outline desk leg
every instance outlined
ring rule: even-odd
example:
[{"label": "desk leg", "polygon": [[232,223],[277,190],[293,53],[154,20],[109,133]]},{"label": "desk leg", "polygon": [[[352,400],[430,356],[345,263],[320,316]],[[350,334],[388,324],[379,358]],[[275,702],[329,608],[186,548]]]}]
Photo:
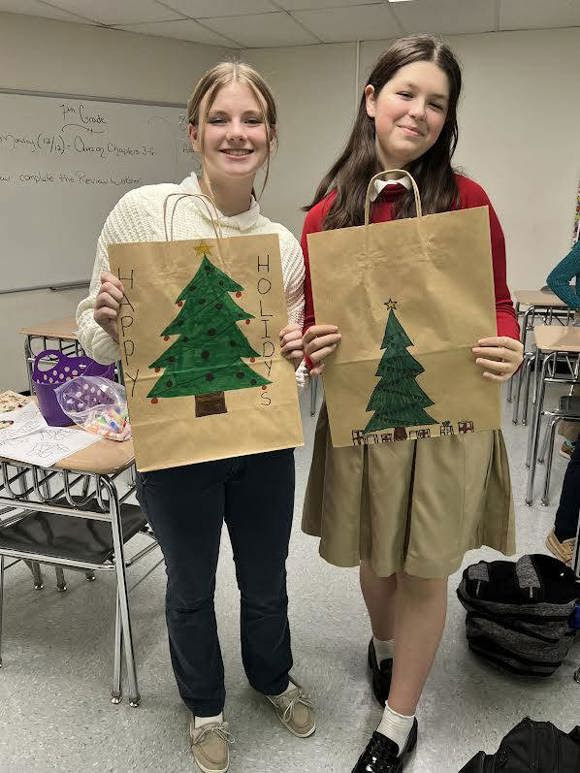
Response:
[{"label": "desk leg", "polygon": [[[530,354],[529,359],[527,364],[524,397],[524,401],[522,413],[522,425],[527,427],[528,421],[529,408],[530,400],[530,388],[532,377],[535,384],[536,375],[539,368],[539,358],[537,350],[534,356]],[[534,368],[533,376],[532,373],[532,364]],[[532,403],[535,404],[535,398]]]},{"label": "desk leg", "polygon": [[130,615],[127,584],[119,500],[115,485],[107,477],[100,477],[97,485],[101,485],[107,490],[109,497],[109,508],[111,515],[111,521],[117,580],[117,590],[122,626],[122,635],[129,688],[129,702],[132,707],[137,707],[141,701],[138,689]]},{"label": "desk leg", "polygon": [[[507,398],[507,402],[510,403],[512,402],[513,379],[510,379],[508,385]],[[519,319],[520,303],[516,301],[515,308],[516,320]],[[520,335],[520,341],[522,338],[522,332]]]},{"label": "desk leg", "polygon": [[119,704],[122,699],[122,689],[121,685],[122,679],[122,626],[120,606],[119,596],[117,592],[116,601],[115,639],[114,642],[114,662],[113,679],[112,696],[111,700],[113,704]]},{"label": "desk leg", "polygon": [[528,330],[533,330],[534,325],[535,313],[535,306],[529,306],[523,316],[522,322],[521,337],[521,341],[525,351],[527,339]]},{"label": "desk leg", "polygon": [[56,587],[59,592],[65,592],[67,589],[66,581],[63,568],[59,566],[55,566],[56,581],[57,583]]},{"label": "desk leg", "polygon": [[28,383],[30,395],[34,395],[32,376],[33,367],[33,363],[31,360],[33,356],[31,344],[31,335],[25,336],[24,345],[25,359],[27,374]]},{"label": "desk leg", "polygon": [[5,562],[5,558],[3,554],[0,554],[0,669],[2,666],[2,653],[3,611],[3,598],[4,580]]},{"label": "desk leg", "polygon": [[551,476],[556,430],[560,422],[560,418],[556,418],[551,421],[549,428],[549,436],[547,433],[547,440],[548,444],[547,452],[548,454],[545,463],[545,472],[544,489],[542,498],[542,502],[545,506],[549,505],[549,491]]},{"label": "desk leg", "polygon": [[[42,571],[40,564],[36,561],[30,561],[26,560],[25,563],[29,568],[33,576],[34,586],[34,590],[42,590],[44,587]],[[19,477],[18,483],[21,494],[26,498],[26,477],[20,476]]]},{"label": "desk leg", "polygon": [[[517,382],[516,397],[513,412],[512,422],[516,425],[518,424],[522,388],[524,384],[525,366],[531,354],[526,352],[526,342],[530,316],[534,311],[533,307],[529,307],[523,315],[521,329],[521,340],[524,351],[524,362],[517,375]],[[510,388],[509,396],[511,399],[511,385]],[[525,424],[525,411],[523,424]],[[530,376],[528,371],[527,375]]]},{"label": "desk leg", "polygon": [[533,502],[533,497],[535,473],[537,461],[537,457],[545,388],[545,376],[548,365],[553,359],[555,355],[552,353],[544,357],[542,364],[541,379],[539,385],[537,398],[533,413],[533,418],[529,430],[527,456],[527,465],[529,468],[526,495],[525,502],[530,506]]},{"label": "desk leg", "polygon": [[[532,415],[528,435],[528,440],[526,454],[526,467],[530,467],[531,460],[532,458],[531,451],[533,443],[533,436],[536,429],[536,425],[539,421],[537,414],[537,409],[538,403],[537,401],[533,404],[532,411]],[[536,353],[536,372],[539,368],[543,375],[546,369],[546,362],[549,356],[541,355],[539,349]],[[542,384],[544,383],[542,377]]]},{"label": "desk leg", "polygon": [[29,568],[33,576],[34,586],[34,590],[42,590],[44,586],[42,573],[40,565],[37,561],[30,561],[26,560],[25,562]]},{"label": "desk leg", "polygon": [[[532,403],[535,404],[537,399],[538,392],[540,380],[542,376],[541,369],[539,366],[539,357],[536,351],[536,359],[534,377],[534,385],[532,397]],[[550,367],[555,367],[556,363],[555,357]]]},{"label": "desk leg", "polygon": [[512,424],[516,425],[518,424],[521,401],[521,397],[522,389],[524,389],[524,409],[523,413],[522,424],[525,425],[527,418],[527,404],[529,393],[529,382],[531,370],[531,363],[533,359],[531,353],[526,353],[522,364],[516,376],[517,380],[517,385],[516,394],[513,406]]}]

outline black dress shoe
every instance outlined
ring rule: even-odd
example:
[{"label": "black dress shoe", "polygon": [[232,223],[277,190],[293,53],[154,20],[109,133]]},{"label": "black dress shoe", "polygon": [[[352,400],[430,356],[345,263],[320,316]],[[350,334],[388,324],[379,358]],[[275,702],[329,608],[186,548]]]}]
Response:
[{"label": "black dress shoe", "polygon": [[374,696],[381,706],[385,706],[389,693],[391,684],[393,663],[393,659],[389,658],[381,661],[379,665],[377,661],[373,640],[371,639],[368,650],[368,662],[372,675],[372,684]]},{"label": "black dress shoe", "polygon": [[408,757],[415,747],[417,740],[418,723],[415,718],[413,725],[401,754],[399,756],[399,748],[397,744],[387,737],[375,731],[364,752],[359,759],[352,773],[402,773]]}]

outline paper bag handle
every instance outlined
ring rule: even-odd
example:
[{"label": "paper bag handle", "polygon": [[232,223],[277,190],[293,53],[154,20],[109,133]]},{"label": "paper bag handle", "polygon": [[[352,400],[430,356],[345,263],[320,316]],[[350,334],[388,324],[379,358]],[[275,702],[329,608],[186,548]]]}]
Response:
[{"label": "paper bag handle", "polygon": [[415,180],[408,171],[400,169],[392,169],[390,170],[385,170],[374,175],[369,182],[367,189],[365,200],[364,221],[365,226],[369,225],[370,215],[370,198],[371,188],[376,180],[390,174],[401,174],[408,177],[412,186],[414,194],[417,217],[422,217],[422,208],[419,190]]},{"label": "paper bag handle", "polygon": [[[217,251],[224,265],[228,268],[228,262],[226,258],[227,249],[224,249],[224,239],[219,217],[219,212],[212,198],[202,193],[174,193],[169,195],[164,199],[163,210],[163,217],[165,236],[166,241],[173,241],[173,228],[175,212],[178,205],[183,199],[190,198],[198,198],[204,205],[209,215],[216,240]],[[170,223],[168,229],[167,218],[167,212],[169,199],[177,197],[171,215]]]},{"label": "paper bag handle", "polygon": [[[173,240],[173,232],[175,211],[180,201],[186,198],[198,198],[204,205],[208,213],[218,243],[223,237],[218,211],[214,201],[207,195],[200,193],[193,194],[185,193],[174,193],[169,195],[164,199],[163,212],[163,217],[165,237],[166,241]],[[169,199],[177,196],[171,215],[170,224],[168,230],[167,217],[167,211]]]}]

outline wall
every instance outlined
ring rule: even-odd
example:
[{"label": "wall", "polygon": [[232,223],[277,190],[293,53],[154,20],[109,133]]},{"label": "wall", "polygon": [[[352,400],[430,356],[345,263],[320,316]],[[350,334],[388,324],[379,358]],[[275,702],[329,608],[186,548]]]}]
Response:
[{"label": "wall", "polygon": [[[25,16],[0,13],[0,87],[15,89],[46,91],[185,103],[193,84],[206,69],[231,53],[226,49],[173,40]],[[23,326],[73,314],[77,304],[87,291],[54,292],[44,291],[0,296],[1,341],[0,346],[0,388],[25,389],[26,381],[22,352],[22,340],[17,331]],[[2,254],[2,262],[10,259],[10,255]]]},{"label": "wall", "polygon": [[[463,63],[465,87],[460,112],[461,139],[455,161],[488,190],[503,223],[508,245],[508,273],[511,289],[541,287],[550,268],[569,249],[577,183],[580,175],[580,104],[577,89],[580,78],[580,28],[454,36],[448,39]],[[184,100],[198,74],[231,52],[219,48],[16,15],[0,13],[0,87],[44,90],[170,101]],[[353,118],[357,77],[361,85],[373,61],[389,41],[361,43],[358,57],[356,43],[245,51],[244,58],[257,66],[269,80],[278,98],[280,144],[262,201],[265,213],[300,233],[303,216],[299,207],[308,201],[321,178],[344,145]],[[41,293],[0,296],[2,330],[0,388],[25,388],[20,339],[16,332],[21,326],[72,313],[83,292]]]},{"label": "wall", "polygon": [[279,146],[271,165],[269,180],[261,201],[264,212],[271,219],[281,222],[299,236],[304,215],[299,208],[312,199],[316,186],[346,141],[351,126],[356,86],[356,43],[244,51],[243,58],[257,68],[269,82],[276,96],[279,115]]},{"label": "wall", "polygon": [[[526,31],[454,36],[447,39],[463,64],[464,90],[460,110],[460,137],[455,162],[486,188],[499,214],[506,236],[509,284],[512,290],[541,287],[554,264],[570,249],[577,188],[580,177],[580,102],[577,97],[580,80],[580,28],[569,29]],[[381,44],[367,43],[361,49],[361,76],[365,75],[382,49]]]},{"label": "wall", "polygon": [[[452,36],[447,39],[463,63],[464,94],[460,108],[460,144],[454,161],[486,188],[493,201],[506,232],[508,252],[508,278],[512,289],[541,287],[549,270],[570,247],[576,191],[580,175],[580,101],[577,96],[580,79],[580,28]],[[296,208],[306,201],[341,149],[354,115],[353,81],[356,67],[356,44],[342,44],[300,48],[251,50],[244,55],[267,75],[279,100],[281,145],[263,201],[266,213],[289,225],[299,234],[301,217]],[[360,89],[377,56],[388,46],[388,41],[374,41],[360,44]]]}]

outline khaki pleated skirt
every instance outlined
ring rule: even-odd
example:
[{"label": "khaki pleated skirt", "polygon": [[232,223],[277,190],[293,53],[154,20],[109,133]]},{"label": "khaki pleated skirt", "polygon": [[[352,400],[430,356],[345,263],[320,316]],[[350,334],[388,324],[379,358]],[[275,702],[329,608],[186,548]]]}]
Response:
[{"label": "khaki pleated skirt", "polygon": [[312,462],[305,498],[302,525],[303,532],[320,538],[319,552],[324,559],[337,566],[355,566],[365,559],[379,577],[401,571],[423,578],[446,578],[458,569],[466,551],[486,545],[508,555],[515,553],[515,533],[514,512],[507,455],[501,431],[487,431],[420,440],[404,440],[386,444],[338,448],[332,448],[326,407],[323,403],[317,424]]}]

